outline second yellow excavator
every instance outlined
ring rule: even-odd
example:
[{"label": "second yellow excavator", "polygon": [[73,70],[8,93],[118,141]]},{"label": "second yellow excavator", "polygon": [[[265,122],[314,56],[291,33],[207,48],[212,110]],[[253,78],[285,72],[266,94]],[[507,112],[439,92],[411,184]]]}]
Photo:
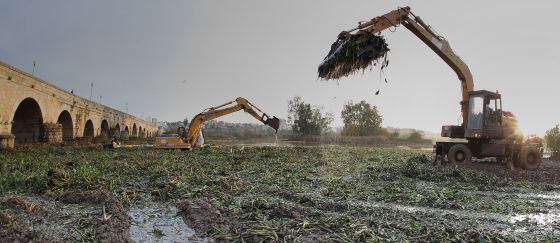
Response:
[{"label": "second yellow excavator", "polygon": [[257,107],[244,98],[239,97],[232,101],[231,101],[216,107],[211,107],[206,109],[194,117],[189,124],[187,129],[184,127],[179,127],[177,135],[165,136],[156,137],[155,143],[154,147],[162,149],[175,149],[190,150],[196,147],[202,147],[204,144],[204,136],[202,132],[202,127],[205,122],[242,110],[246,112],[264,124],[271,127],[277,132],[279,128],[280,122],[278,118],[274,116],[272,118],[262,111]]}]

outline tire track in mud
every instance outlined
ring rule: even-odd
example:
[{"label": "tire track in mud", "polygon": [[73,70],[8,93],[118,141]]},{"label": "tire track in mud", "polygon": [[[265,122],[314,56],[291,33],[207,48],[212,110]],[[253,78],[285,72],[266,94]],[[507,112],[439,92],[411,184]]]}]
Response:
[{"label": "tire track in mud", "polygon": [[[560,211],[555,206],[546,208],[546,213],[505,213],[483,212],[470,209],[446,209],[422,206],[417,206],[388,202],[357,200],[352,199],[346,200],[338,200],[324,197],[318,193],[301,193],[289,195],[280,193],[280,197],[289,202],[295,204],[301,204],[310,208],[317,208],[325,214],[339,214],[340,209],[348,210],[351,207],[359,207],[364,209],[359,211],[379,212],[381,209],[383,215],[390,215],[382,220],[397,221],[407,218],[425,221],[443,221],[447,224],[453,225],[459,229],[465,229],[474,228],[484,231],[494,231],[506,236],[521,237],[532,235],[536,236],[541,235],[551,235],[556,237],[560,237]],[[471,193],[486,196],[496,196],[504,198],[518,197],[520,199],[530,199],[546,201],[550,202],[556,206],[560,204],[560,194],[543,194],[531,193],[513,194],[497,192],[481,192],[477,191]],[[398,217],[390,218],[391,215],[399,215]]]},{"label": "tire track in mud", "polygon": [[349,201],[348,203],[370,208],[381,208],[391,210],[395,210],[411,214],[424,214],[432,218],[442,217],[448,219],[452,219],[451,223],[463,225],[465,219],[479,224],[476,226],[483,230],[497,230],[507,235],[522,236],[528,233],[537,233],[541,234],[545,233],[556,235],[560,235],[560,229],[557,224],[560,223],[560,211],[545,213],[521,214],[505,214],[486,212],[479,212],[472,210],[448,209],[441,209],[428,207],[404,205],[392,203],[357,201]]}]

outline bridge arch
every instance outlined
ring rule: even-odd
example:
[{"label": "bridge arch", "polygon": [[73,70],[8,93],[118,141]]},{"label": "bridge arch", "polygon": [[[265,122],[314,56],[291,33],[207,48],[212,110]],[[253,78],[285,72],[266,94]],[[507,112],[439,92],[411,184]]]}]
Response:
[{"label": "bridge arch", "polygon": [[70,141],[74,138],[73,130],[74,132],[72,119],[71,115],[67,110],[63,110],[59,115],[57,121],[57,123],[62,125],[62,139],[65,141]]},{"label": "bridge arch", "polygon": [[87,139],[93,139],[95,134],[94,133],[94,127],[93,123],[91,119],[90,119],[88,120],[87,120],[84,126],[83,137]]},{"label": "bridge arch", "polygon": [[40,133],[41,125],[43,122],[43,115],[39,103],[35,99],[31,98],[26,98],[20,102],[14,113],[12,121],[11,133],[15,136],[15,143],[24,143],[39,142],[41,137]]},{"label": "bridge arch", "polygon": [[127,126],[125,126],[124,132],[125,130],[127,134],[130,135],[129,127]]},{"label": "bridge arch", "polygon": [[110,130],[108,121],[105,119],[103,119],[101,123],[101,128],[100,126],[101,131],[100,131],[102,136],[106,138],[108,138],[110,134],[109,135]]},{"label": "bridge arch", "polygon": [[114,127],[110,129],[110,135],[111,137],[115,137],[119,138],[121,134],[120,124],[118,122]]},{"label": "bridge arch", "polygon": [[138,132],[137,127],[135,122],[133,125],[132,132],[132,136],[136,137],[138,136]]}]

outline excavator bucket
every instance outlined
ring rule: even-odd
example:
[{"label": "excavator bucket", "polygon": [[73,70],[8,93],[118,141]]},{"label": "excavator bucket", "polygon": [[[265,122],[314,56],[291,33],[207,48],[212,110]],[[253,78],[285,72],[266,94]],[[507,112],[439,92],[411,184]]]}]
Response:
[{"label": "excavator bucket", "polygon": [[264,117],[263,116],[262,122],[266,125],[270,126],[271,127],[277,132],[279,128],[280,124],[280,120],[276,117],[275,116],[272,118],[267,117],[265,121]]}]

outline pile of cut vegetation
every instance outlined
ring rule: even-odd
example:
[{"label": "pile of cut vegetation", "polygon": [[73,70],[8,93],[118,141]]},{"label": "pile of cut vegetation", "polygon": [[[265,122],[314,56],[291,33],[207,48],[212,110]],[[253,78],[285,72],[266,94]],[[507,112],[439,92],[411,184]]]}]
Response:
[{"label": "pile of cut vegetation", "polygon": [[331,50],[319,66],[318,71],[319,77],[326,80],[334,79],[338,79],[342,77],[351,75],[359,71],[376,65],[381,62],[381,68],[388,66],[387,54],[390,50],[384,37],[367,31],[359,31],[353,34],[346,32],[339,34],[338,39],[331,46]]}]

